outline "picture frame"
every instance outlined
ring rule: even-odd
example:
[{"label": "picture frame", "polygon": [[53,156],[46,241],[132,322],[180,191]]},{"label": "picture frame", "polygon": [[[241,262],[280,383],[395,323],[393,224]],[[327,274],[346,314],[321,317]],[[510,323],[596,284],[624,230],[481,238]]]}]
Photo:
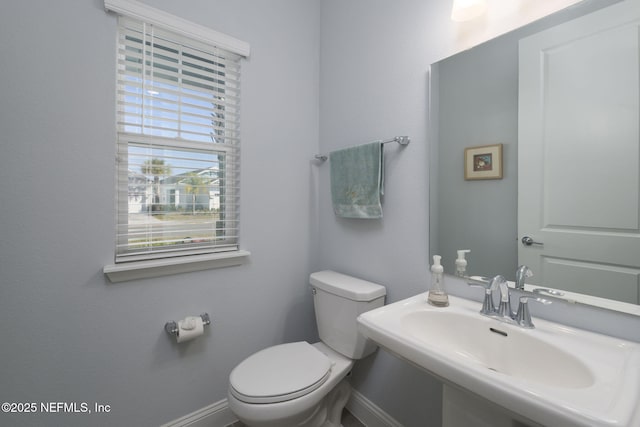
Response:
[{"label": "picture frame", "polygon": [[502,158],[503,144],[493,144],[491,145],[478,146],[465,148],[464,157],[464,180],[480,180],[503,179],[503,163]]}]

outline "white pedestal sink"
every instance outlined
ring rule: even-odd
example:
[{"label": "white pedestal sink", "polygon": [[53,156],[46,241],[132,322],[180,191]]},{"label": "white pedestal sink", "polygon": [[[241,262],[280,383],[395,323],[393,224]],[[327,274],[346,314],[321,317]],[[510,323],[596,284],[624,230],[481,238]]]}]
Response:
[{"label": "white pedestal sink", "polygon": [[426,293],[362,314],[358,319],[360,331],[391,352],[432,373],[447,382],[477,395],[527,419],[544,426],[640,426],[640,411],[637,407],[640,397],[640,344],[634,343],[564,326],[535,318],[536,329],[525,329],[478,314],[481,303],[450,296],[450,307],[440,308],[428,305]]}]

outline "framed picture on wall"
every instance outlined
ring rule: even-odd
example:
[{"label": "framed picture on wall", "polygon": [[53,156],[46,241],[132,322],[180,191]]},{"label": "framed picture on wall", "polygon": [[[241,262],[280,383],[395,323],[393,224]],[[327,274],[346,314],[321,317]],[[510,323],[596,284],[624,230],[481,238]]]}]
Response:
[{"label": "framed picture on wall", "polygon": [[464,158],[464,176],[465,180],[476,180],[503,179],[503,173],[502,154],[503,144],[484,145],[483,146],[469,147],[465,149]]}]

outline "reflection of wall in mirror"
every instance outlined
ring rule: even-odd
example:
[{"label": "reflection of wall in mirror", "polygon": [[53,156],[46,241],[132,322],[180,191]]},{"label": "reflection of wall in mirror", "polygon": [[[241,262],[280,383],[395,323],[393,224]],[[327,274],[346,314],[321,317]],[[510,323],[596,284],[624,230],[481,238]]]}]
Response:
[{"label": "reflection of wall in mirror", "polygon": [[[439,144],[430,151],[437,159],[432,159],[432,182],[435,186],[431,191],[430,253],[442,255],[445,272],[454,273],[456,250],[470,248],[468,274],[488,276],[502,274],[514,281],[517,264],[517,219],[515,214],[517,203],[518,73],[518,40],[571,19],[612,4],[616,0],[601,0],[567,9],[522,28],[432,65],[432,95],[431,127]],[[462,154],[468,146],[493,144],[497,141],[503,142],[503,180],[490,182],[465,181],[462,172]]]}]

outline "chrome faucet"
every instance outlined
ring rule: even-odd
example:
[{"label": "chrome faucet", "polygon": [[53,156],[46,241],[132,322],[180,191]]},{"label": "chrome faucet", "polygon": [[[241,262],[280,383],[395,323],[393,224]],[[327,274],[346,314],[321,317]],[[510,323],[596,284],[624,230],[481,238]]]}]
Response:
[{"label": "chrome faucet", "polygon": [[[473,276],[467,278],[467,285],[475,287],[484,288],[484,300],[480,314],[511,323],[514,323],[515,314],[511,309],[511,303],[508,282],[501,274],[489,279],[485,277]],[[493,293],[498,290],[500,291],[500,302],[497,309],[493,300]]]},{"label": "chrome faucet", "polygon": [[[505,277],[501,275],[498,275],[490,279],[483,277],[472,277],[468,278],[468,285],[474,287],[481,287],[485,289],[485,295],[482,308],[480,313],[487,316],[513,319],[514,315],[511,310],[510,305],[508,286]],[[500,291],[500,303],[497,309],[494,303],[493,292],[499,289]]]},{"label": "chrome faucet", "polygon": [[[538,292],[528,292],[524,290],[524,282],[526,278],[532,277],[532,272],[527,266],[521,265],[516,272],[516,281],[515,288],[520,291],[527,294],[519,298],[518,312],[514,312],[511,307],[511,297],[507,280],[501,274],[489,279],[485,277],[473,276],[467,278],[469,286],[476,287],[481,287],[485,289],[485,295],[482,308],[480,312],[482,314],[507,323],[516,324],[524,328],[530,329],[534,327],[529,310],[528,302],[530,300],[544,304],[550,304],[552,301],[537,296]],[[498,290],[500,293],[500,301],[497,309],[494,303],[493,293]]]}]

